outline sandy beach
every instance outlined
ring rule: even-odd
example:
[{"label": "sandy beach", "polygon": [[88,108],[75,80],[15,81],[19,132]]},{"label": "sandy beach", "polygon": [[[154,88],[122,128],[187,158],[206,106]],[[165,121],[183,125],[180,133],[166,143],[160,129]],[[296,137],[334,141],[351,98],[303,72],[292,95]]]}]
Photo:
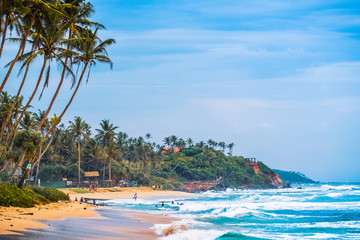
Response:
[{"label": "sandy beach", "polygon": [[[155,190],[145,187],[139,188],[119,188],[99,189],[95,192],[76,193],[70,189],[60,189],[69,195],[72,201],[65,201],[43,205],[39,205],[33,208],[0,207],[0,239],[35,239],[47,239],[53,234],[63,236],[63,234],[73,234],[78,239],[88,238],[97,239],[155,239],[159,237],[151,228],[154,224],[168,224],[175,220],[165,215],[152,215],[128,211],[108,209],[106,207],[96,206],[78,201],[74,201],[76,197],[79,201],[81,197],[95,199],[131,199],[137,193],[138,198],[169,197],[194,197],[197,195],[183,192]],[[93,231],[84,231],[84,229],[90,229]],[[103,224],[105,220],[109,224]]]}]

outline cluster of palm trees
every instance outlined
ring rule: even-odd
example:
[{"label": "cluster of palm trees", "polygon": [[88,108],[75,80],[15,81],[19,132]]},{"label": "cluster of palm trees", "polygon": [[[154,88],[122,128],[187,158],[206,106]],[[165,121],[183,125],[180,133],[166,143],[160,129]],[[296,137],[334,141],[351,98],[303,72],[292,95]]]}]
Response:
[{"label": "cluster of palm trees", "polygon": [[172,136],[165,137],[163,141],[164,144],[168,147],[172,147],[172,148],[176,147],[180,149],[181,149],[187,146],[188,147],[196,146],[196,147],[213,149],[213,150],[217,148],[223,152],[224,154],[227,147],[228,149],[228,153],[231,157],[233,149],[233,148],[235,144],[233,143],[226,144],[225,142],[217,142],[212,139],[209,139],[206,143],[205,141],[201,141],[195,144],[192,138],[187,138],[189,139],[185,140],[174,135],[170,135]]},{"label": "cluster of palm trees", "polygon": [[[50,146],[55,134],[57,127],[74,99],[82,82],[88,81],[91,68],[98,62],[108,63],[112,68],[112,63],[107,54],[106,48],[116,41],[113,39],[101,40],[98,35],[99,29],[104,29],[103,25],[93,22],[89,19],[94,12],[92,4],[84,0],[0,0],[0,63],[6,67],[0,73],[2,80],[0,87],[1,112],[0,117],[1,128],[0,133],[0,162],[12,162],[21,167],[24,163],[28,163],[18,187],[22,186],[27,175],[40,160]],[[57,64],[61,72],[56,89],[45,111],[40,111],[33,120],[29,109],[34,98],[38,94],[40,99],[49,84],[50,74],[54,68],[53,64]],[[49,118],[50,113],[66,78],[72,81],[72,94],[60,114]],[[24,87],[28,80],[28,72],[35,63],[41,63],[36,82],[27,87],[33,89],[29,96],[22,97]],[[13,42],[12,46],[17,44],[18,48],[11,61],[7,63],[2,63],[4,54],[7,50],[6,46],[8,42]],[[19,85],[15,96],[11,96],[5,91],[8,81],[13,81]],[[12,53],[8,50],[7,55]]]}]

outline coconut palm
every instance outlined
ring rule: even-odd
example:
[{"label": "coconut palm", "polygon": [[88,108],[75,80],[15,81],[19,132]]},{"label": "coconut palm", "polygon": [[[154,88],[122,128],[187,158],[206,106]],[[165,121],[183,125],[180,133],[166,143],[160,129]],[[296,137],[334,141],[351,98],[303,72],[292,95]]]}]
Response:
[{"label": "coconut palm", "polygon": [[194,143],[195,142],[191,139],[193,138],[188,138],[186,141],[188,145],[188,147],[192,147]]},{"label": "coconut palm", "polygon": [[[68,30],[68,40],[72,39],[73,37],[77,38],[81,38],[81,34],[82,26],[88,26],[95,25],[103,28],[103,26],[97,23],[91,22],[88,19],[94,11],[91,3],[87,3],[83,0],[72,0],[70,1],[65,1],[65,3],[70,3],[72,7],[64,7],[63,12],[65,16],[64,24]],[[65,74],[68,69],[67,67],[63,67],[61,77],[59,83],[55,92],[44,115],[44,118],[40,122],[38,126],[37,131],[39,130],[46,119],[56,99],[61,88],[65,78]],[[69,55],[69,51],[71,46],[71,41],[68,41],[66,45],[67,45],[66,49],[66,53],[64,54],[65,58],[63,65],[66,66],[68,65],[68,61],[71,56],[71,51]]]},{"label": "coconut palm", "polygon": [[[21,38],[17,39],[12,37],[12,40],[19,40],[21,43],[19,48],[19,52],[24,50],[26,41],[32,27],[36,32],[40,32],[43,27],[43,22],[46,16],[47,9],[51,9],[52,13],[58,14],[57,10],[49,5],[44,1],[39,0],[37,1],[27,0],[28,5],[26,14],[22,17],[22,21],[18,24],[21,34]],[[0,135],[0,140],[1,142],[4,132],[4,128],[10,119],[12,112],[16,105],[19,100],[21,92],[25,82],[30,65],[31,64],[26,64],[26,69],[24,74],[16,96],[12,109],[9,113],[5,121],[5,124],[2,124]],[[36,46],[40,38],[35,38],[32,43],[31,52],[34,52]],[[10,63],[10,67],[7,75],[10,75],[11,69],[18,59],[18,56]],[[22,67],[19,72],[19,76],[23,69]],[[4,79],[3,83],[4,85],[6,81]],[[9,142],[10,138],[6,141]]]},{"label": "coconut palm", "polygon": [[118,127],[110,123],[109,119],[107,120],[102,120],[101,124],[100,122],[101,129],[97,129],[95,130],[99,133],[96,135],[96,139],[107,149],[107,154],[109,165],[109,180],[111,180],[111,157],[109,157],[110,153],[110,144],[112,149],[113,146],[111,144],[114,139],[115,133],[115,131]]},{"label": "coconut palm", "polygon": [[[9,78],[15,64],[24,50],[26,45],[27,39],[30,34],[35,22],[37,27],[44,25],[43,19],[45,14],[49,16],[59,16],[63,14],[53,6],[49,5],[46,1],[38,0],[29,0],[25,1],[15,0],[7,0],[11,6],[7,6],[11,9],[12,15],[10,12],[11,20],[14,24],[20,38],[13,38],[10,40],[16,40],[20,41],[20,45],[17,53],[14,59],[8,64],[9,68],[5,77],[0,87],[0,93],[2,92],[4,87],[6,83]],[[0,53],[1,55],[3,45],[5,40],[6,30],[3,38],[2,45],[0,49]],[[33,32],[40,32],[38,28]],[[50,13],[51,10],[51,15],[46,13]],[[40,16],[40,22],[38,20]]]},{"label": "coconut palm", "polygon": [[233,147],[236,145],[233,143],[229,143],[227,146],[229,150],[228,154],[231,156],[232,156]]},{"label": "coconut palm", "polygon": [[68,129],[71,134],[75,137],[77,143],[78,157],[78,186],[80,186],[80,175],[81,167],[80,169],[81,155],[81,137],[87,137],[86,133],[85,132],[88,127],[88,124],[84,121],[83,121],[81,117],[77,116],[74,118],[74,122],[70,121],[69,122],[70,125],[69,125]]},{"label": "coconut palm", "polygon": [[[70,99],[62,112],[59,116],[58,122],[54,126],[59,123],[64,115],[71,104],[83,80],[86,71],[88,72],[87,75],[86,82],[88,81],[92,66],[98,62],[105,63],[109,63],[112,69],[112,64],[111,60],[107,56],[106,46],[107,47],[115,43],[115,39],[108,39],[102,42],[97,35],[98,27],[94,32],[90,30],[84,30],[82,33],[82,39],[74,38],[65,42],[70,42],[74,49],[79,52],[74,52],[73,63],[79,65],[83,64],[83,68],[74,91]],[[52,130],[51,128],[49,132]]]},{"label": "coconut palm", "polygon": [[[34,97],[37,92],[43,77],[46,66],[47,67],[44,85],[43,84],[43,89],[40,95],[40,98],[45,88],[48,84],[50,76],[50,62],[52,59],[56,59],[63,63],[58,52],[63,50],[60,46],[63,40],[64,35],[66,30],[65,26],[59,24],[61,19],[58,15],[54,15],[51,19],[47,19],[44,23],[45,27],[43,28],[41,32],[34,33],[32,34],[33,42],[39,39],[38,44],[39,44],[38,49],[29,52],[25,54],[19,59],[24,62],[22,67],[33,62],[38,56],[43,56],[43,63],[37,82],[33,91],[29,99],[15,124],[15,128],[19,124],[20,120],[23,116],[30,105]],[[0,140],[3,135],[3,130],[0,134]],[[68,66],[62,65],[66,68]]]}]

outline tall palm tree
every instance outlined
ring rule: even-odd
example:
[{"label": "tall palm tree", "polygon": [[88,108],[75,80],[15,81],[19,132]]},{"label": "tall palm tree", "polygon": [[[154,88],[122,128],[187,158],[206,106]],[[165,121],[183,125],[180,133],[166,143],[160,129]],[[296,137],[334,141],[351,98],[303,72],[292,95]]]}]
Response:
[{"label": "tall palm tree", "polygon": [[[23,51],[25,47],[25,43],[30,32],[29,31],[32,27],[35,32],[41,32],[43,27],[43,22],[46,17],[46,13],[49,12],[48,9],[51,9],[51,13],[58,14],[60,13],[57,10],[46,2],[41,0],[28,0],[27,2],[28,4],[27,11],[23,17],[21,23],[18,24],[22,34],[20,39],[17,39],[21,42],[20,46],[19,51]],[[6,119],[5,124],[2,125],[0,133],[0,142],[4,133],[4,127],[10,120],[11,115],[18,101],[27,76],[30,64],[26,64],[26,69],[24,74],[20,85],[18,89],[12,109],[9,113]],[[32,43],[31,52],[33,52],[37,46],[39,41],[39,36],[38,38],[33,39]],[[19,58],[16,58],[9,64],[13,66]],[[23,69],[24,68],[20,68],[19,75]],[[8,70],[11,72],[12,67]],[[11,140],[9,139],[6,141],[8,142]],[[13,38],[12,40],[17,40]]]},{"label": "tall palm tree", "polygon": [[236,145],[233,143],[229,143],[227,146],[229,150],[228,154],[231,156],[232,156],[233,147]]},{"label": "tall palm tree", "polygon": [[[74,56],[73,63],[79,65],[83,64],[83,68],[81,74],[74,91],[70,99],[62,112],[59,116],[58,121],[53,127],[55,127],[61,120],[64,115],[71,104],[83,80],[86,71],[88,71],[86,82],[88,81],[92,65],[96,65],[96,62],[109,63],[112,69],[112,64],[111,60],[107,56],[106,46],[107,47],[115,43],[115,39],[108,39],[102,42],[97,35],[98,27],[94,32],[90,30],[84,30],[82,33],[82,39],[74,38],[65,42],[70,42],[73,47],[77,52],[73,52]],[[51,132],[51,128],[48,133]]]},{"label": "tall palm tree", "polygon": [[118,127],[110,123],[109,119],[107,120],[102,120],[101,124],[100,122],[101,129],[97,129],[95,130],[99,133],[96,136],[97,140],[102,143],[105,148],[107,148],[108,162],[109,162],[108,167],[109,165],[109,180],[111,180],[111,157],[109,157],[110,153],[110,147],[111,143],[113,140],[115,135],[115,131]]},{"label": "tall palm tree", "polygon": [[[0,93],[2,92],[4,87],[6,83],[9,78],[15,64],[24,50],[26,45],[27,39],[30,34],[31,30],[38,19],[39,15],[43,18],[45,11],[53,13],[55,12],[57,14],[47,14],[50,16],[59,16],[63,14],[54,7],[50,5],[45,1],[39,0],[29,0],[25,1],[17,0],[6,0],[12,3],[10,7],[12,10],[10,16],[14,16],[12,22],[15,22],[16,29],[20,36],[20,45],[17,53],[14,59],[8,64],[9,68],[5,77],[0,87]],[[1,54],[4,41],[5,34],[3,37],[2,45],[0,49],[0,54]],[[37,22],[37,26],[39,26],[39,22]],[[35,29],[37,33],[39,29]]]},{"label": "tall palm tree", "polygon": [[[94,11],[91,3],[87,3],[83,0],[68,0],[64,3],[70,3],[72,7],[65,6],[63,10],[64,14],[65,14],[64,23],[68,31],[68,40],[72,39],[73,37],[77,38],[81,38],[81,32],[82,26],[87,26],[96,25],[103,28],[103,26],[97,23],[90,22],[87,18],[89,18]],[[37,130],[39,130],[46,119],[56,99],[64,81],[66,71],[72,67],[70,65],[69,68],[63,66],[63,68],[60,80],[56,90],[51,100],[42,120],[39,124]],[[71,42],[68,41],[66,45],[66,54],[64,54],[65,58],[63,65],[66,66],[68,65],[68,61],[72,54],[68,54],[71,47]]]},{"label": "tall palm tree", "polygon": [[147,138],[148,144],[149,142],[152,137],[150,133],[147,133],[145,136],[146,140]]},{"label": "tall palm tree", "polygon": [[[36,39],[40,39],[37,44],[39,44],[38,49],[29,52],[23,55],[19,60],[24,61],[23,67],[24,66],[33,62],[36,57],[43,55],[43,64],[36,84],[34,89],[19,118],[15,123],[15,127],[19,124],[20,120],[23,116],[30,105],[34,97],[37,92],[44,74],[45,69],[47,65],[47,67],[45,79],[41,96],[45,88],[48,84],[50,76],[50,61],[55,58],[56,59],[63,63],[58,54],[58,51],[62,51],[59,45],[62,43],[64,34],[66,30],[65,26],[60,24],[61,17],[57,15],[52,15],[51,19],[47,19],[44,23],[45,27],[43,28],[41,32],[33,33],[33,42]],[[0,134],[0,139],[3,138],[3,130]],[[64,65],[65,69],[68,67]]]},{"label": "tall palm tree", "polygon": [[226,146],[225,142],[219,142],[218,144],[221,149],[222,152],[224,153]]},{"label": "tall palm tree", "polygon": [[85,132],[88,126],[87,125],[85,121],[83,121],[81,117],[77,116],[74,118],[74,122],[70,121],[69,122],[70,125],[69,125],[68,129],[71,134],[75,137],[77,143],[78,157],[78,186],[80,186],[80,175],[81,169],[80,165],[81,159],[81,137],[87,137],[87,136]]},{"label": "tall palm tree", "polygon": [[195,142],[191,139],[193,138],[188,138],[186,141],[188,145],[188,147],[192,147],[194,143]]}]

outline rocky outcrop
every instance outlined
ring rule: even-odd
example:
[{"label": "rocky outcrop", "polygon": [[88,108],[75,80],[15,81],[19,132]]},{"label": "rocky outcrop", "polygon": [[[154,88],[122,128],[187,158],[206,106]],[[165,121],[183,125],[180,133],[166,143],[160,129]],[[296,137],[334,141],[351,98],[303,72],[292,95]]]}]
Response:
[{"label": "rocky outcrop", "polygon": [[280,175],[274,172],[271,172],[273,173],[267,175],[267,177],[271,180],[272,184],[272,185],[277,186],[285,186],[284,182],[282,180],[279,176]]},{"label": "rocky outcrop", "polygon": [[[284,187],[285,185],[285,184],[279,176],[279,174],[278,174],[273,171],[271,173],[265,174],[268,179],[271,181],[271,185],[273,185],[275,187]],[[259,164],[256,162],[246,162],[247,165],[252,167],[256,175],[257,174],[264,174],[260,171]]]}]

